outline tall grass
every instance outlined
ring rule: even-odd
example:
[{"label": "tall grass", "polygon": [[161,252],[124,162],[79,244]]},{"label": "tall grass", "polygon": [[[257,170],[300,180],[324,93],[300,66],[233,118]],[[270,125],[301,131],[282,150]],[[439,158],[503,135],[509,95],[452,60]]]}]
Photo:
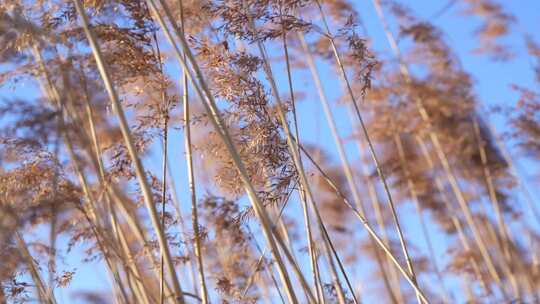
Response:
[{"label": "tall grass", "polygon": [[[0,303],[32,301],[57,303],[78,298],[90,303],[370,303],[375,301],[394,303],[489,303],[538,302],[540,277],[538,261],[538,206],[529,188],[532,183],[518,168],[520,161],[538,162],[539,98],[538,90],[514,83],[512,89],[521,96],[515,107],[505,107],[509,124],[503,137],[496,133],[464,65],[433,20],[422,19],[402,2],[372,0],[371,5],[344,0],[312,1],[205,0],[21,2],[0,3],[0,40],[9,42],[0,51],[0,93],[11,84],[23,98],[2,97],[0,143],[0,259]],[[463,0],[457,4],[483,23],[475,33],[479,43],[472,56],[487,56],[488,60],[514,60],[505,39],[513,35],[515,18],[496,0]],[[71,280],[83,280],[85,264],[105,271],[109,290],[83,292],[73,289]],[[365,9],[380,21],[382,36],[369,36],[358,9]],[[540,64],[540,49],[529,36],[526,40],[528,61]],[[530,154],[525,159],[510,156],[509,143]],[[390,48],[376,51],[371,41],[385,38]],[[75,265],[66,265],[67,257],[82,261]],[[436,15],[446,14],[453,6],[447,6]],[[32,93],[26,92],[25,83],[32,83]]]}]

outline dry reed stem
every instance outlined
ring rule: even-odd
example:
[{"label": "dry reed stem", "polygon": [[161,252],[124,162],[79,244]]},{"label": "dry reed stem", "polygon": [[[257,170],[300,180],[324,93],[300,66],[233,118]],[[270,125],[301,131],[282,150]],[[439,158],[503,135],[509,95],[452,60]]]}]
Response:
[{"label": "dry reed stem", "polygon": [[17,247],[26,264],[29,269],[32,278],[35,284],[38,291],[39,301],[43,303],[55,304],[56,302],[54,295],[48,292],[49,288],[46,287],[36,266],[24,240],[18,231],[15,234],[15,238],[17,245]]},{"label": "dry reed stem", "polygon": [[[465,216],[466,220],[472,231],[474,239],[478,246],[481,254],[487,265],[490,274],[499,286],[504,298],[509,299],[503,287],[501,278],[496,270],[493,260],[488,251],[485,243],[481,237],[465,198],[461,190],[457,179],[450,166],[446,155],[443,150],[438,136],[433,130],[430,117],[420,98],[415,98],[415,102],[421,118],[427,125],[429,137],[436,151],[438,157],[446,174],[451,187]],[[407,83],[411,83],[411,78],[409,70],[403,60],[397,43],[393,35],[388,26],[379,0],[372,0],[373,4],[381,22],[386,36],[392,50],[399,63],[400,72],[402,76]]]},{"label": "dry reed stem", "polygon": [[[322,281],[321,283],[319,272],[320,272],[316,253],[316,247],[313,241],[309,212],[307,207],[306,196],[306,192],[301,183],[299,192],[302,203],[303,209],[304,220],[308,242],[308,246],[312,276],[313,281],[315,285],[317,303],[325,303]],[[287,42],[287,31],[282,27],[282,39],[285,58],[289,93],[291,99],[292,109],[295,137],[300,144],[300,140],[294,90],[292,81],[291,68]],[[283,14],[282,10],[283,1],[280,1],[280,20],[283,24]],[[298,146],[297,147],[297,152],[300,160],[302,162]]]},{"label": "dry reed stem", "polygon": [[[191,208],[192,228],[194,233],[195,249],[195,255],[197,259],[197,268],[199,275],[200,292],[202,295],[202,304],[208,304],[208,293],[206,285],[203,258],[203,254],[201,244],[197,206],[196,187],[193,166],[190,117],[188,91],[189,90],[187,73],[185,69],[182,70],[182,83],[183,93],[182,98],[184,113],[184,139],[185,155],[188,173],[188,180],[191,198]],[[184,25],[184,15],[183,0],[179,0],[180,15],[181,33],[185,38]],[[186,59],[184,53],[184,60]]]},{"label": "dry reed stem", "polygon": [[[385,193],[387,197],[394,222],[399,237],[400,243],[407,265],[410,274],[413,282],[417,283],[417,281],[415,273],[405,240],[399,219],[391,193],[384,174],[381,168],[372,143],[369,134],[365,125],[350,83],[346,72],[340,57],[339,52],[336,46],[331,32],[325,17],[325,14],[318,0],[316,0],[317,5],[326,30],[327,37],[330,42],[334,57],[341,73],[340,72],[341,79],[345,82],[348,94],[354,107],[356,115],[359,121],[363,134],[366,139],[372,160],[373,160],[378,175],[382,182]],[[417,292],[417,299],[420,304],[421,301],[421,297]]]},{"label": "dry reed stem", "polygon": [[117,116],[124,141],[127,147],[130,156],[134,165],[138,181],[142,191],[146,207],[150,215],[153,227],[157,234],[160,248],[163,253],[166,265],[170,276],[177,301],[182,304],[184,303],[182,291],[174,267],[164,231],[160,228],[159,220],[156,208],[153,202],[152,195],[146,178],[144,169],[133,142],[132,137],[123,109],[108,73],[105,67],[99,46],[89,26],[89,21],[83,6],[80,0],[73,0],[78,13],[81,17],[85,33],[92,49],[99,71],[104,83],[114,110]]},{"label": "dry reed stem", "polygon": [[[332,114],[330,108],[330,106],[322,87],[320,78],[314,62],[313,57],[305,40],[302,33],[298,32],[298,37],[305,54],[308,65],[319,96],[319,99],[323,107],[327,121],[332,133],[332,137],[333,137],[338,150],[339,157],[350,189],[356,206],[365,217],[365,209],[359,195],[358,190],[354,181],[353,174],[348,160]],[[375,246],[373,246],[373,250],[375,250],[375,255],[380,269],[383,276],[383,280],[389,291],[393,302],[396,302],[395,297],[390,287],[386,272],[380,260]],[[370,237],[370,241],[373,242],[373,241]]]},{"label": "dry reed stem", "polygon": [[412,279],[409,274],[401,265],[389,248],[384,242],[377,234],[363,215],[351,204],[343,193],[339,190],[337,186],[332,180],[325,172],[315,161],[309,154],[304,147],[300,145],[301,151],[307,156],[310,161],[316,168],[318,172],[322,175],[325,180],[335,191],[337,196],[341,198],[345,204],[349,207],[354,214],[359,220],[372,238],[376,241],[377,245],[382,249],[385,254],[391,261],[398,270],[419,296],[421,300],[425,303],[429,303],[429,302],[423,292],[419,289],[417,285]]},{"label": "dry reed stem", "polygon": [[407,184],[410,194],[415,206],[415,210],[418,216],[422,232],[422,234],[428,250],[428,254],[431,264],[433,265],[436,276],[439,282],[442,294],[443,303],[450,303],[450,299],[446,290],[442,276],[437,263],[434,251],[422,210],[415,185],[412,179],[410,171],[407,164],[403,143],[401,137],[397,132],[393,134],[394,140],[398,153],[402,169],[405,173]]},{"label": "dry reed stem", "polygon": [[[270,226],[268,214],[262,205],[248,176],[243,163],[232,141],[226,126],[223,121],[215,103],[214,99],[207,86],[203,76],[193,55],[186,41],[174,23],[171,23],[176,37],[180,42],[187,60],[184,59],[157,8],[153,0],[147,0],[152,12],[157,19],[171,45],[172,45],[176,56],[183,68],[188,71],[188,77],[196,91],[210,117],[212,124],[225,145],[237,168],[253,208],[262,225],[265,237],[278,266],[280,277],[287,291],[289,300],[293,303],[298,303],[286,269],[272,234],[272,230]],[[166,16],[169,21],[173,21],[170,11],[165,3],[160,0],[160,4],[163,6]],[[194,71],[196,77],[193,77],[192,72],[189,68],[187,62],[188,60]],[[284,250],[287,255],[289,250]],[[276,236],[278,243],[280,238]]]},{"label": "dry reed stem", "polygon": [[[436,186],[440,194],[443,195],[443,202],[445,203],[445,207],[451,219],[453,226],[456,230],[461,244],[463,248],[466,252],[472,252],[472,248],[464,232],[463,226],[457,216],[456,217],[457,212],[451,204],[450,200],[447,196],[444,187],[443,183],[440,178],[436,175],[435,180]],[[469,260],[478,279],[482,286],[486,291],[487,294],[491,294],[492,292],[481,273],[480,268],[477,262],[473,257],[469,257]],[[417,136],[415,138],[430,169],[434,170],[435,166],[434,162],[428,150],[426,143],[421,138]]]},{"label": "dry reed stem", "polygon": [[[389,239],[386,226],[381,209],[381,204],[378,197],[375,186],[370,177],[370,174],[368,170],[368,161],[364,158],[362,153],[366,150],[365,145],[361,138],[357,137],[355,140],[358,151],[362,159],[359,164],[361,172],[364,177],[364,181],[367,185],[367,189],[371,204],[372,209],[374,210],[376,223],[379,227],[382,238],[386,246],[390,245]],[[399,276],[392,264],[391,260],[387,258],[387,267],[391,274],[394,286],[391,286],[388,278],[385,283],[388,287],[391,299],[394,303],[404,303],[404,300],[400,285]],[[353,112],[352,105],[347,108],[351,124],[355,119]],[[380,265],[381,271],[385,271],[384,266]],[[383,280],[384,278],[384,272],[383,274]]]},{"label": "dry reed stem", "polygon": [[[64,139],[67,148],[68,154],[73,164],[74,169],[83,189],[83,192],[88,203],[90,214],[90,218],[87,218],[88,222],[91,227],[99,246],[104,253],[106,262],[116,283],[115,288],[119,288],[123,299],[126,300],[127,296],[125,291],[115,264],[109,257],[108,250],[104,245],[98,230],[103,231],[103,228],[99,226],[100,224],[99,218],[96,211],[96,205],[95,200],[89,188],[87,180],[82,171],[79,161],[75,155],[73,146],[65,127],[64,118],[65,112],[64,110],[65,106],[56,87],[53,83],[45,65],[38,46],[35,43],[32,48],[33,55],[39,66],[39,72],[45,80],[46,84],[41,84],[52,105],[57,108],[60,113],[59,118],[59,129]],[[39,78],[40,83],[43,81]],[[96,224],[92,223],[92,219]],[[115,251],[114,247],[111,251]]]},{"label": "dry reed stem", "polygon": [[[261,40],[257,40],[256,42],[263,64],[263,69],[271,87],[272,94],[276,101],[277,115],[280,121],[287,139],[287,144],[300,178],[300,183],[305,191],[315,213],[317,222],[328,245],[325,249],[332,251],[332,255],[336,258],[337,263],[349,289],[354,302],[358,303],[354,290],[347,275],[329,236],[321,217],[305,173],[304,167],[300,158],[299,150],[297,140],[293,136],[290,130],[283,106],[266,52],[263,44]],[[337,281],[335,284],[339,302],[344,301],[344,293],[340,284]],[[248,18],[249,26],[252,30],[256,31],[255,25],[249,13]],[[334,280],[339,280],[339,277],[332,266],[330,267]],[[333,263],[330,259],[328,263]],[[327,254],[330,258],[331,255]]]}]

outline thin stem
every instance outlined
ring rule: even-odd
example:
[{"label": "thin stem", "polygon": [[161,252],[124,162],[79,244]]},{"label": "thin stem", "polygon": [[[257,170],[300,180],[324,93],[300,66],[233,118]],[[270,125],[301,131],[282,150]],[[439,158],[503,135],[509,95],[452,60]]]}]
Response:
[{"label": "thin stem", "polygon": [[[384,220],[380,202],[378,196],[374,183],[370,177],[370,173],[368,167],[368,161],[362,154],[366,149],[363,140],[358,136],[356,140],[358,152],[360,153],[361,160],[359,165],[364,177],[364,181],[367,185],[367,189],[371,204],[372,209],[374,210],[376,222],[380,229],[382,238],[387,246],[391,245],[389,239],[387,232],[386,224]],[[392,287],[384,266],[379,256],[379,252],[378,249],[375,253],[385,284],[389,292],[390,297],[393,303],[404,303],[403,295],[401,291],[399,276],[395,268],[391,264],[390,260],[386,259],[387,263],[386,263],[391,276],[393,287]],[[351,122],[355,121],[352,107],[351,105],[347,108]],[[373,247],[377,246],[373,242]]]},{"label": "thin stem", "polygon": [[[165,224],[165,219],[167,192],[167,171],[168,149],[168,123],[169,117],[167,101],[165,89],[161,84],[161,109],[160,113],[163,117],[163,145],[162,168],[162,186],[161,201],[162,205],[161,214],[161,228],[164,232],[166,231]],[[165,299],[165,294],[164,285],[165,280],[164,271],[164,255],[162,250],[160,253],[160,303],[163,304]],[[156,54],[159,65],[160,76],[164,78],[161,54],[155,31],[153,36],[156,48]]]},{"label": "thin stem", "polygon": [[[189,243],[186,238],[187,230],[186,225],[184,221],[183,214],[181,210],[181,204],[176,191],[174,179],[170,169],[171,167],[170,162],[168,166],[168,178],[172,186],[170,188],[173,202],[176,214],[178,219],[180,232],[180,240],[185,244]],[[188,270],[193,286],[195,293],[199,296],[199,292],[196,286],[198,281],[196,278],[197,271],[193,263],[196,260],[194,252],[191,250],[189,246],[186,245],[185,254],[189,257],[186,262]]]},{"label": "thin stem", "polygon": [[443,278],[438,266],[433,247],[423,213],[423,210],[420,204],[416,187],[411,175],[407,162],[401,137],[396,130],[393,136],[394,142],[397,148],[401,166],[405,174],[407,182],[408,189],[415,206],[416,211],[418,215],[423,237],[427,245],[429,259],[434,268],[435,274],[440,285],[441,290],[443,294],[443,303],[449,303],[450,299],[445,287]]},{"label": "thin stem", "polygon": [[[469,243],[468,239],[465,235],[463,226],[460,220],[456,215],[457,213],[452,206],[449,198],[448,198],[444,189],[444,186],[440,178],[437,175],[435,178],[435,182],[438,192],[443,196],[443,200],[447,213],[450,217],[454,227],[458,233],[458,237],[463,248],[467,252],[472,252],[472,248]],[[476,276],[477,276],[478,280],[482,286],[486,291],[487,295],[492,293],[490,288],[487,284],[481,272],[477,261],[471,255],[468,259],[471,264]],[[434,170],[435,166],[434,162],[430,154],[426,144],[418,135],[415,138],[422,153],[422,154],[428,165],[430,170]]]},{"label": "thin stem", "polygon": [[[316,294],[318,303],[324,303],[323,285],[318,274],[319,272],[319,267],[316,254],[316,247],[313,240],[313,236],[311,228],[309,212],[307,207],[306,194],[302,184],[300,186],[300,198],[302,202],[304,219],[308,241],[308,247],[311,266],[312,276],[315,286]],[[287,31],[282,27],[282,39],[286,65],[289,92],[291,100],[295,135],[296,139],[300,143],[296,105],[292,80],[291,68],[287,43]],[[282,7],[283,1],[280,1],[280,15],[281,21],[283,24],[282,13]],[[301,159],[300,153],[297,146],[297,152]]]},{"label": "thin stem", "polygon": [[[497,220],[498,232],[501,236],[500,245],[502,253],[503,263],[505,266],[512,262],[512,258],[509,245],[515,243],[505,221],[500,207],[500,203],[497,195],[490,167],[489,168],[487,153],[481,134],[477,115],[473,115],[472,120],[472,126],[478,149],[480,156],[485,181],[492,207],[495,212],[496,220]],[[514,270],[508,265],[508,276],[513,287],[516,300],[521,298],[520,292],[515,275]]]},{"label": "thin stem", "polygon": [[[263,69],[272,89],[272,94],[276,101],[277,111],[278,117],[282,126],[287,139],[287,143],[289,151],[292,155],[295,166],[299,174],[301,184],[305,191],[315,213],[317,222],[320,228],[323,233],[323,237],[327,238],[330,245],[332,242],[327,232],[314,199],[313,193],[307,179],[305,171],[301,160],[297,141],[291,133],[275,80],[273,76],[272,70],[268,60],[264,46],[261,40],[257,39],[257,45],[263,64]],[[331,249],[334,256],[340,265],[340,269],[350,291],[355,303],[359,303],[357,299],[349,279],[343,267],[339,257],[332,244],[329,249]],[[251,29],[256,30],[252,17],[248,13],[248,21]],[[339,278],[338,274],[333,274],[335,278]],[[341,284],[337,285],[341,288]],[[331,268],[332,272],[335,269]],[[343,292],[342,290],[337,292]]]},{"label": "thin stem", "polygon": [[[519,173],[517,165],[505,144],[504,143],[491,122],[490,122],[488,117],[486,124],[489,129],[491,134],[494,136],[495,142],[498,148],[506,162],[509,166],[512,174],[516,180],[525,198],[527,204],[531,211],[534,218],[540,227],[540,212],[537,207],[535,202],[524,181],[523,177]],[[484,116],[488,116],[485,113],[484,111]]]},{"label": "thin stem", "polygon": [[[188,93],[189,89],[187,71],[183,67],[182,76],[183,99],[184,119],[184,137],[185,155],[187,167],[189,187],[191,196],[191,206],[192,228],[194,233],[195,249],[195,255],[197,259],[197,267],[199,275],[199,279],[200,291],[202,295],[202,303],[204,304],[208,303],[208,295],[204,270],[203,256],[201,244],[197,206],[196,189],[195,179],[193,167],[191,135],[190,115]],[[181,20],[181,33],[185,38],[185,31],[183,1],[179,1]],[[186,60],[186,56],[184,53],[184,60]]]},{"label": "thin stem", "polygon": [[376,242],[378,246],[382,249],[385,254],[391,261],[414,290],[419,296],[421,300],[425,303],[429,303],[429,302],[424,294],[417,285],[412,279],[409,274],[401,265],[389,248],[384,242],[377,234],[371,226],[363,215],[351,204],[343,193],[339,189],[336,184],[328,175],[317,163],[310,155],[302,145],[300,145],[301,151],[307,156],[310,161],[316,168],[330,186],[332,187],[336,194],[346,205],[360,221],[369,234]]},{"label": "thin stem", "polygon": [[[119,288],[125,303],[127,297],[116,266],[109,258],[108,252],[101,239],[101,235],[98,231],[99,219],[96,210],[96,204],[80,165],[79,161],[74,152],[73,146],[66,128],[64,119],[66,114],[65,109],[65,105],[55,85],[52,80],[46,67],[39,48],[37,44],[32,45],[32,53],[39,66],[39,72],[43,77],[45,84],[42,83],[42,78],[38,78],[42,88],[50,102],[60,113],[59,118],[59,130],[64,139],[67,148],[68,154],[72,162],[76,173],[82,186],[84,195],[88,203],[90,214],[96,223],[95,225],[89,217],[87,220],[96,238],[99,247],[104,254],[106,263],[111,272],[116,283],[115,288]],[[86,218],[86,212],[83,213]]]},{"label": "thin stem", "polygon": [[[158,0],[164,9],[167,18],[170,22],[177,38],[180,42],[186,56],[185,60],[176,44],[170,32],[158,10],[153,0],[147,0],[153,15],[157,19],[174,51],[177,58],[184,69],[188,72],[188,76],[208,115],[212,124],[218,135],[225,145],[238,171],[253,208],[262,226],[264,235],[278,266],[281,280],[287,291],[289,301],[293,303],[298,303],[286,268],[274,239],[268,215],[257,195],[238,152],[233,143],[231,137],[218,109],[213,96],[210,91],[199,67],[184,37],[174,23],[174,19],[171,14],[167,4],[163,0]],[[193,67],[193,73],[188,67],[187,61]],[[280,241],[280,237],[276,236],[277,241]]]},{"label": "thin stem", "polygon": [[[465,218],[473,233],[474,239],[478,246],[483,259],[485,260],[490,274],[495,281],[497,285],[501,287],[501,291],[505,299],[509,299],[503,287],[502,281],[496,269],[492,259],[474,221],[473,217],[464,195],[460,188],[458,181],[450,166],[448,159],[443,149],[438,135],[434,131],[433,125],[421,98],[415,96],[414,100],[421,118],[427,125],[428,134],[443,168],[446,174],[451,187],[464,214]],[[400,74],[409,85],[412,81],[409,69],[402,58],[400,50],[394,37],[388,26],[379,0],[371,0],[382,24],[389,44],[395,56],[399,63]]]},{"label": "thin stem", "polygon": [[39,301],[43,303],[53,304],[57,303],[54,297],[51,293],[47,292],[48,289],[42,279],[40,274],[28,249],[27,245],[22,237],[17,230],[15,233],[15,239],[20,253],[28,267],[29,271],[38,291]]},{"label": "thin stem", "polygon": [[[244,297],[247,293],[253,282],[253,279],[259,268],[264,260],[264,258],[266,254],[266,248],[264,248],[260,254],[258,261],[254,267],[253,266],[254,271],[252,273],[248,278],[246,285],[242,293],[242,297]],[[282,216],[283,212],[285,208],[288,204],[292,191],[287,194],[287,195],[277,215],[277,217],[273,223],[274,227],[280,220]]]},{"label": "thin stem", "polygon": [[184,300],[182,290],[174,268],[164,231],[160,228],[159,217],[156,208],[154,204],[151,191],[146,178],[144,168],[136,150],[124,111],[103,60],[100,48],[89,25],[89,21],[83,6],[80,0],[73,0],[74,4],[83,24],[84,31],[89,42],[101,76],[119,122],[122,135],[132,161],[134,165],[137,177],[144,199],[145,204],[150,216],[152,224],[158,236],[158,241],[160,248],[163,253],[165,260],[173,285],[175,297],[179,303],[183,304]]},{"label": "thin stem", "polygon": [[[317,89],[320,101],[323,107],[324,112],[338,151],[339,157],[350,189],[356,206],[365,217],[365,208],[358,192],[358,190],[354,181],[353,173],[346,155],[345,150],[341,138],[338,133],[337,127],[330,109],[330,105],[323,90],[320,78],[312,55],[302,33],[298,32],[298,37],[306,56],[306,60],[310,69],[313,80]],[[380,260],[375,244],[370,237],[370,242],[372,242],[374,252],[380,269],[383,276],[383,280],[390,293],[391,298],[394,303],[396,302],[395,297],[390,287],[386,272]]]},{"label": "thin stem", "polygon": [[[392,195],[385,177],[384,173],[383,173],[368,131],[363,120],[357,101],[354,94],[346,72],[338,51],[321,5],[318,0],[316,2],[326,30],[326,33],[330,42],[335,59],[341,73],[341,79],[345,82],[348,94],[350,98],[363,133],[369,148],[370,154],[375,166],[378,175],[381,181],[390,206],[391,213],[397,230],[400,243],[407,265],[410,274],[413,281],[416,283],[417,281],[411,257],[410,257],[401,226],[397,213]],[[418,302],[421,302],[420,296],[417,294]]]}]

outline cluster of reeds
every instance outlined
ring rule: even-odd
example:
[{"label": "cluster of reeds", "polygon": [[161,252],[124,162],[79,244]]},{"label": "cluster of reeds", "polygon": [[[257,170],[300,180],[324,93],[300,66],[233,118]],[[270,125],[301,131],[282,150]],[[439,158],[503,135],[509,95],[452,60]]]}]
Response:
[{"label": "cluster of reeds", "polygon": [[[512,143],[533,163],[540,158],[540,90],[517,83],[510,88],[521,96],[514,106],[505,106],[509,125],[502,137],[494,128],[470,75],[433,21],[420,18],[403,3],[392,0],[358,2],[350,0],[6,0],[0,3],[0,248],[0,303],[40,302],[57,303],[61,298],[92,303],[401,303],[540,303],[540,211],[520,168],[505,145]],[[439,16],[457,2],[464,13],[482,21],[475,34],[479,42],[474,56],[487,56],[495,61],[512,61],[518,52],[504,40],[515,31],[516,18],[495,0],[454,0],[435,16]],[[106,272],[111,290],[78,292],[69,288],[82,264],[97,265]],[[371,48],[371,38],[357,10],[365,9],[378,18],[390,49],[380,54]],[[531,36],[524,35],[536,82],[540,84],[540,48]],[[324,117],[315,127],[330,131],[328,142],[305,130],[320,118],[309,116],[312,109],[321,109]],[[339,130],[343,120],[349,120],[350,135]],[[80,263],[66,265],[68,255]],[[336,108],[346,109],[337,119]],[[58,297],[67,288],[69,296]]]}]

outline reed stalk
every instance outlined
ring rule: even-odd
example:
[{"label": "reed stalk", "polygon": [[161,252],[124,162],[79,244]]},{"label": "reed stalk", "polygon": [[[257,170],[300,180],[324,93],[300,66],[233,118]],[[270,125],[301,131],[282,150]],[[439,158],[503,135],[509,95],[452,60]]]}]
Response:
[{"label": "reed stalk", "polygon": [[[466,221],[473,233],[473,237],[488,268],[490,274],[496,283],[500,287],[504,298],[509,299],[503,287],[502,279],[496,269],[493,260],[488,251],[485,243],[480,234],[464,195],[460,188],[459,183],[451,167],[446,154],[443,149],[438,135],[433,130],[433,126],[431,122],[430,117],[421,99],[416,97],[414,101],[421,118],[427,125],[427,131],[431,142],[434,148],[452,189],[455,195],[461,209],[465,216]],[[382,24],[388,42],[394,55],[398,61],[401,74],[406,83],[411,83],[411,78],[409,69],[402,58],[401,53],[393,34],[390,30],[385,17],[379,0],[371,0],[374,6],[377,14]]]},{"label": "reed stalk", "polygon": [[[177,39],[179,40],[187,60],[184,59],[183,55],[178,48],[173,37],[160,14],[156,5],[153,0],[147,0],[152,13],[162,28],[169,42],[173,47],[175,54],[181,65],[188,73],[187,75],[210,118],[211,122],[227,149],[238,171],[253,208],[262,226],[264,235],[278,266],[281,280],[287,291],[289,301],[293,303],[298,303],[286,268],[274,239],[270,225],[268,214],[262,205],[248,176],[243,163],[232,141],[231,137],[215,103],[214,99],[205,81],[202,73],[184,37],[174,23],[170,10],[164,1],[159,1],[167,18],[171,23],[173,29]],[[190,70],[187,61],[194,70]]]},{"label": "reed stalk", "polygon": [[[341,79],[346,85],[348,95],[354,108],[364,136],[368,145],[371,157],[373,161],[378,175],[381,181],[390,206],[390,208],[401,246],[407,265],[410,274],[413,282],[417,282],[415,271],[408,250],[403,231],[397,213],[392,195],[384,174],[379,163],[373,144],[371,141],[369,133],[365,125],[356,99],[336,45],[326,19],[325,14],[319,1],[317,0],[316,3],[325,28],[326,34],[329,40],[336,63],[339,68]],[[417,292],[417,299],[420,304],[422,302],[421,297]]]},{"label": "reed stalk", "polygon": [[157,234],[160,249],[164,256],[164,261],[167,267],[172,283],[176,299],[180,304],[184,303],[183,293],[175,271],[165,234],[159,222],[159,217],[155,206],[153,200],[150,188],[146,179],[145,172],[132,139],[132,135],[125,116],[124,111],[104,63],[99,46],[90,27],[88,18],[80,0],[72,0],[81,19],[85,33],[89,42],[101,76],[105,85],[108,95],[118,119],[123,138],[134,166],[137,177],[144,199],[145,204],[150,216],[153,227]]}]

